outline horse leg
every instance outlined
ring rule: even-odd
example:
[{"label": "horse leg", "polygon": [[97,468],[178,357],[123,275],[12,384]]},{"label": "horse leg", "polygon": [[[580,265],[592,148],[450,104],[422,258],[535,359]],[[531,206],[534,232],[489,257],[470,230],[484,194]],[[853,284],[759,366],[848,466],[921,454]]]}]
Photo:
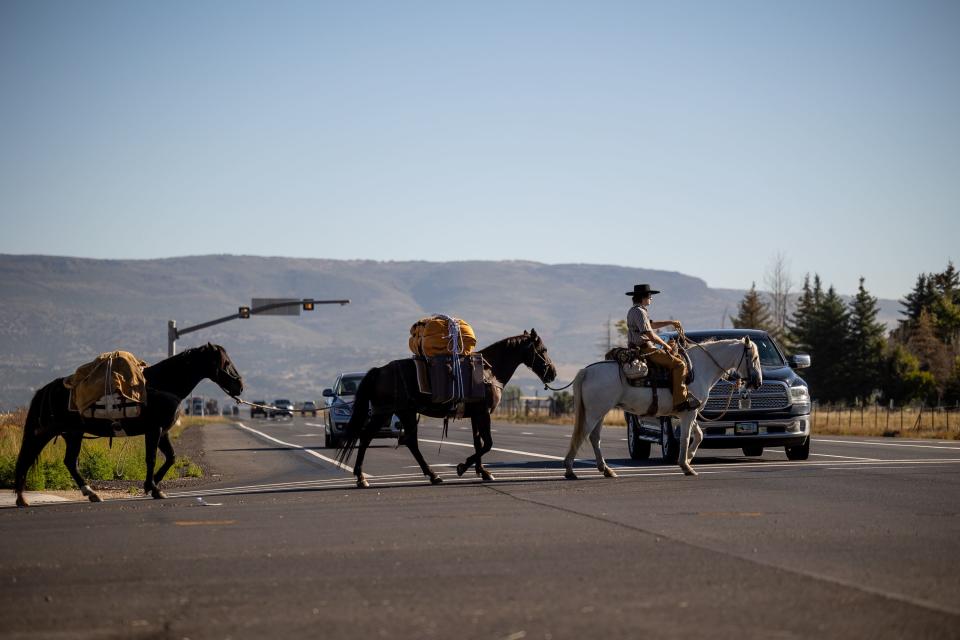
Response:
[{"label": "horse leg", "polygon": [[479,466],[479,457],[482,446],[482,442],[480,434],[471,418],[472,431],[474,446],[474,453],[468,456],[464,462],[457,465],[456,470],[458,477],[462,477],[466,470],[473,466],[477,467],[477,475],[480,475]]},{"label": "horse leg", "polygon": [[600,447],[600,435],[602,428],[602,421],[589,433],[589,439],[594,450],[597,467],[600,472],[606,477],[611,478],[617,477],[617,475],[606,463],[603,457]]},{"label": "horse leg", "polygon": [[690,449],[689,460],[691,463],[697,452],[699,447],[703,440],[703,432],[697,420],[694,420],[692,427],[693,441]]},{"label": "horse leg", "polygon": [[158,442],[158,448],[164,456],[164,462],[154,475],[155,494],[154,497],[165,498],[165,494],[159,488],[159,484],[173,465],[175,461],[175,454],[170,440],[168,431],[163,431]]},{"label": "horse leg", "polygon": [[418,442],[418,427],[415,415],[405,414],[400,417],[406,439],[406,445],[408,449],[414,457],[423,472],[434,485],[444,482],[428,465],[419,449]]},{"label": "horse leg", "polygon": [[474,425],[474,431],[479,434],[481,444],[477,454],[476,468],[483,482],[491,482],[495,481],[495,477],[482,466],[482,456],[489,452],[492,448],[491,420],[489,414],[484,411],[473,416],[471,420]]},{"label": "horse leg", "polygon": [[156,462],[156,456],[160,438],[160,430],[156,429],[152,429],[144,433],[146,472],[144,486],[145,493],[150,495],[155,499],[162,499],[166,498],[165,494],[156,486],[154,479],[154,470]]},{"label": "horse leg", "polygon": [[[594,447],[596,457],[597,456],[598,467],[602,472],[601,464],[602,456],[599,452],[599,429],[605,416],[606,412],[597,417],[585,418],[590,429],[589,438],[593,444],[594,433],[596,433],[597,443]],[[582,437],[576,441],[572,437],[570,448],[564,461],[566,470],[564,478],[570,480],[577,480],[578,478],[573,469],[573,464],[576,453],[579,449],[583,439]]]},{"label": "horse leg", "polygon": [[374,415],[369,418],[362,428],[359,440],[359,444],[356,464],[354,468],[354,473],[358,488],[368,488],[369,484],[365,476],[362,471],[362,466],[365,453],[377,431],[390,419],[389,415],[385,416],[380,416]]},{"label": "horse leg", "polygon": [[16,506],[25,507],[30,505],[24,497],[27,474],[48,442],[54,438],[56,434],[46,432],[38,434],[27,424],[24,429],[22,442],[15,467],[15,478]]},{"label": "horse leg", "polygon": [[680,447],[678,459],[680,468],[682,469],[685,475],[692,476],[699,475],[691,466],[692,457],[690,453],[690,441],[691,427],[694,421],[695,411],[687,411],[680,416],[681,423],[680,438]]},{"label": "horse leg", "polygon": [[78,460],[82,445],[82,438],[83,434],[80,432],[71,432],[63,436],[66,445],[66,449],[63,462],[79,488],[82,494],[92,502],[103,502],[99,496],[86,482],[79,472],[78,465]]}]

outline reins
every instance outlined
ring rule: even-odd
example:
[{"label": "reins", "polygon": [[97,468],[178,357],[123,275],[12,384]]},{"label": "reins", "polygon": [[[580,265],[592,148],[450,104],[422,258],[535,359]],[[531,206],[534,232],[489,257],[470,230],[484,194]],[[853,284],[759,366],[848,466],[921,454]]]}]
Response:
[{"label": "reins", "polygon": [[[275,406],[255,403],[253,402],[247,401],[238,396],[230,396],[235,400],[237,404],[247,405],[249,406],[267,410],[288,411],[285,409],[281,409]],[[328,411],[332,409],[332,406],[328,406],[324,407],[318,407],[316,411]],[[351,405],[355,402],[351,401],[338,404],[338,406]]]}]

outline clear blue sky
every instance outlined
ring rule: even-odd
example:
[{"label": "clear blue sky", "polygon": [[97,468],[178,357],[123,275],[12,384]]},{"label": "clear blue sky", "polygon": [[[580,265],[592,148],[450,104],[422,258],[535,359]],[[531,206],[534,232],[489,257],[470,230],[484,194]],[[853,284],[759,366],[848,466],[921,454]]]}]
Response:
[{"label": "clear blue sky", "polygon": [[44,2],[4,0],[0,10],[0,253],[142,258],[221,253],[378,260],[524,259],[549,263],[603,263],[678,271],[703,278],[712,287],[746,288],[763,277],[776,253],[785,255],[795,282],[815,271],[842,293],[854,293],[860,274],[873,294],[896,299],[910,291],[919,272],[941,271],[957,254],[960,231],[960,2],[768,2],[319,2]]}]

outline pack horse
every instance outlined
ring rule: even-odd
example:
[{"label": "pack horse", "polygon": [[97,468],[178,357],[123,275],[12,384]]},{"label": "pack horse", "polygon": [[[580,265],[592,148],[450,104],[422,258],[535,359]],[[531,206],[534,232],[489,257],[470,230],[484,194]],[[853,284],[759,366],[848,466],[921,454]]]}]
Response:
[{"label": "pack horse", "polygon": [[[421,392],[415,358],[405,358],[370,370],[362,380],[355,396],[353,411],[344,441],[336,455],[341,464],[349,460],[354,450],[358,448],[354,474],[359,487],[369,486],[362,469],[365,452],[373,437],[396,414],[401,423],[406,437],[406,444],[424,474],[434,485],[443,481],[425,461],[419,449],[417,438],[418,414],[440,418],[450,418],[452,406],[448,403],[437,402],[432,394]],[[557,372],[547,353],[547,349],[535,329],[520,335],[501,340],[479,351],[482,364],[482,379],[479,386],[480,392],[474,400],[463,404],[459,409],[459,416],[471,419],[475,452],[456,468],[460,476],[473,465],[485,482],[495,479],[482,465],[482,456],[492,448],[490,415],[499,403],[501,391],[521,364],[527,365],[544,384],[554,381]]]},{"label": "pack horse", "polygon": [[[209,343],[204,346],[190,349],[143,369],[146,401],[134,417],[111,419],[92,417],[71,409],[71,391],[64,383],[64,378],[55,379],[37,391],[32,399],[25,422],[22,442],[15,469],[16,502],[18,506],[28,506],[24,496],[27,473],[46,444],[58,436],[62,436],[66,444],[64,463],[83,494],[92,502],[101,502],[100,497],[87,484],[79,472],[77,464],[84,433],[97,437],[144,436],[146,447],[146,469],[145,492],[157,499],[166,498],[158,485],[175,461],[174,451],[169,438],[169,430],[177,420],[180,404],[202,379],[210,379],[230,396],[237,397],[243,392],[243,381],[223,347]],[[154,475],[157,448],[164,454],[165,460]]]},{"label": "pack horse", "polygon": [[[631,386],[621,373],[620,363],[612,359],[589,365],[577,373],[573,383],[575,421],[569,449],[564,461],[567,479],[577,479],[572,467],[575,457],[584,439],[588,436],[593,447],[598,470],[606,477],[616,477],[616,473],[605,462],[600,447],[600,436],[604,418],[609,411],[616,407],[638,415],[676,415],[670,390],[657,390],[665,396],[656,404],[660,408],[651,414],[649,410],[655,401],[652,388]],[[738,380],[746,380],[749,388],[758,389],[762,383],[762,374],[757,347],[749,338],[734,340],[721,340],[689,345],[688,352],[695,376],[688,388],[688,393],[694,397],[706,399],[710,390],[722,377],[731,376]],[[697,475],[690,464],[703,438],[702,430],[696,420],[697,410],[689,409],[679,413],[681,427],[679,465],[686,475]],[[690,445],[691,432],[694,440]]]}]

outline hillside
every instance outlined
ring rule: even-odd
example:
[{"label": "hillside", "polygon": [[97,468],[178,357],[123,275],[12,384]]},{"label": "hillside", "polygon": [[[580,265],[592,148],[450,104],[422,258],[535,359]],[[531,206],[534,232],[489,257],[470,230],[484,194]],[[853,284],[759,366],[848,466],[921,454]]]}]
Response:
[{"label": "hillside", "polygon": [[[599,265],[550,265],[528,262],[375,262],[217,255],[153,260],[95,260],[61,257],[0,255],[0,409],[26,404],[35,389],[55,377],[65,375],[103,351],[128,349],[151,363],[166,356],[167,321],[173,318],[180,329],[230,314],[256,296],[352,300],[350,306],[321,306],[298,317],[263,316],[234,321],[183,336],[177,347],[181,350],[210,341],[224,345],[248,383],[247,399],[317,398],[340,369],[361,370],[406,355],[409,326],[422,316],[437,312],[464,318],[474,326],[481,346],[532,327],[542,334],[564,380],[602,354],[608,320],[624,317],[630,300],[623,293],[639,282],[650,282],[665,292],[654,300],[653,318],[680,318],[689,329],[717,327],[726,315],[734,314],[744,290],[709,289],[703,280],[673,272]],[[895,301],[882,301],[882,321],[894,322],[899,305]],[[198,393],[222,395],[211,383],[203,383]],[[526,388],[532,392],[532,374],[521,368]]]}]

